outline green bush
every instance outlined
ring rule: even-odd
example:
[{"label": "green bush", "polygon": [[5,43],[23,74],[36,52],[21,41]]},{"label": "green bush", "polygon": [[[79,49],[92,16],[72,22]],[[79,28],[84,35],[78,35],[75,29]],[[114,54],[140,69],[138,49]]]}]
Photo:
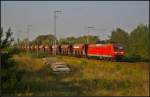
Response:
[{"label": "green bush", "polygon": [[11,53],[13,52],[4,52],[6,53],[1,53],[1,84],[2,82],[1,90],[1,94],[4,95],[10,95],[16,93],[14,92],[18,90],[16,88],[18,83],[19,82],[20,82],[22,75],[22,73],[16,69],[16,63],[15,61],[11,59],[12,54]]}]

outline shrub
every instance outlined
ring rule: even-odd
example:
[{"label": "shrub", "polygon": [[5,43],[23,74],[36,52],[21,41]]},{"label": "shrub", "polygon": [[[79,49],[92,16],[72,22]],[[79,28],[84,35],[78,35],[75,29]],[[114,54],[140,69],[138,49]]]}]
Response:
[{"label": "shrub", "polygon": [[16,62],[15,61],[11,59],[12,52],[6,52],[8,53],[4,52],[6,53],[1,53],[1,64],[2,62],[1,67],[1,80],[2,86],[1,88],[2,92],[1,90],[2,94],[1,92],[2,95],[7,95],[14,94],[16,90],[17,84],[21,79],[22,75],[22,72],[21,74],[18,70],[17,72],[16,66]]},{"label": "shrub", "polygon": [[124,56],[121,61],[128,62],[137,62],[142,61],[141,57],[139,56]]}]

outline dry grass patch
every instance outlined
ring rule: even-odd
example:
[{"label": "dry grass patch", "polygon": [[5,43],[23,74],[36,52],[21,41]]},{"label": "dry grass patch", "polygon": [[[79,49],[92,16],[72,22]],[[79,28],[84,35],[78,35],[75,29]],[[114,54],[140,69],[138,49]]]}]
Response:
[{"label": "dry grass patch", "polygon": [[37,71],[41,69],[44,65],[42,61],[42,59],[37,58],[33,58],[29,56],[24,54],[19,54],[21,55],[14,55],[13,58],[19,63],[17,65],[19,69],[21,69],[29,71]]},{"label": "dry grass patch", "polygon": [[[68,96],[77,96],[75,95],[83,96],[81,95],[87,96],[85,95],[94,96],[130,96],[134,95],[139,96],[146,96],[150,95],[148,93],[149,89],[148,84],[149,79],[148,78],[149,72],[147,68],[149,64],[141,63],[136,63],[114,62],[107,61],[93,60],[88,60],[84,58],[78,58],[74,57],[64,56],[48,57],[53,61],[57,61],[64,62],[70,65],[72,71],[70,74],[62,75],[53,75],[49,67],[48,67],[42,63],[42,59],[34,58],[31,57],[27,55],[17,55],[13,57],[19,62],[18,67],[20,69],[28,70],[26,71],[22,80],[24,83],[22,90],[24,90],[23,92],[21,91],[19,92],[25,94],[27,90],[27,92],[31,95],[40,96],[61,96],[59,95]],[[35,71],[33,72],[30,71]]]}]

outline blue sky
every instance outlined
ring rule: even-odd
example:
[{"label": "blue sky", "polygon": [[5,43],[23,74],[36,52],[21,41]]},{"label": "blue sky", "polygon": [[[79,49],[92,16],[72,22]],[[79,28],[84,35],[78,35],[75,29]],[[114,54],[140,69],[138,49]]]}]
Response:
[{"label": "blue sky", "polygon": [[1,24],[2,26],[5,31],[7,30],[9,26],[11,27],[15,38],[19,38],[18,37],[22,39],[27,37],[27,25],[32,25],[29,35],[30,35],[30,41],[39,35],[46,34],[53,34],[54,32],[54,16],[53,11],[56,10],[60,10],[63,12],[58,14],[57,21],[57,37],[64,37],[73,36],[78,37],[76,36],[86,35],[88,30],[87,27],[90,26],[96,27],[94,29],[90,29],[90,34],[93,35],[97,35],[101,38],[107,38],[110,34],[112,30],[118,27],[120,27],[126,31],[130,32],[131,31],[139,24],[148,24],[149,22],[149,2],[147,1],[1,1]]}]

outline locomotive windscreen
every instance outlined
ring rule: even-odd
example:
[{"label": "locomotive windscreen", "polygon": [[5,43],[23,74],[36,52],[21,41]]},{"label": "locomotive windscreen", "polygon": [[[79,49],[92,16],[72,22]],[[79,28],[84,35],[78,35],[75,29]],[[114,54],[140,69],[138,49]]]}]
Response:
[{"label": "locomotive windscreen", "polygon": [[123,46],[118,44],[114,44],[114,46],[113,46],[116,52],[117,51],[123,50]]}]

